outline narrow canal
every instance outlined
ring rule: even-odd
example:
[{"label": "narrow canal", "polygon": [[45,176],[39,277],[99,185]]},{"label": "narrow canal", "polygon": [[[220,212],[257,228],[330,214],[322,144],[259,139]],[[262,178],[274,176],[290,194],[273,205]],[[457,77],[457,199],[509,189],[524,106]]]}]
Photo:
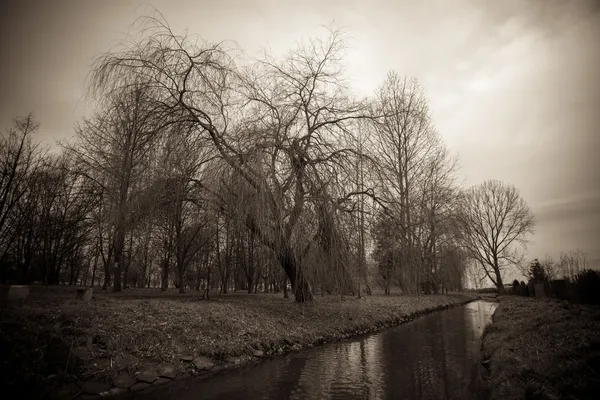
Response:
[{"label": "narrow canal", "polygon": [[258,364],[226,373],[204,381],[191,379],[170,387],[159,388],[136,399],[164,399],[200,400],[207,399],[429,399],[478,399],[481,391],[480,340],[485,325],[489,322],[497,304],[483,301],[476,301],[469,304],[421,317],[412,322],[379,333],[314,348],[282,357],[266,360]]}]

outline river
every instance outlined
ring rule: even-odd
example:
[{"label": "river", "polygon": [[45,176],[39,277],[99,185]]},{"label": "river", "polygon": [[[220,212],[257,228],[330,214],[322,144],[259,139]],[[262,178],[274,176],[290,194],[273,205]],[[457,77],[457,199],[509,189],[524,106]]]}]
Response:
[{"label": "river", "polygon": [[490,322],[496,303],[476,301],[463,306],[429,314],[406,324],[377,333],[309,349],[284,356],[265,360],[255,365],[242,368],[204,380],[190,379],[169,387],[160,388],[134,398],[147,400],[154,399],[208,400],[217,399],[386,399],[476,399],[480,397],[481,388],[480,339],[485,325]]}]

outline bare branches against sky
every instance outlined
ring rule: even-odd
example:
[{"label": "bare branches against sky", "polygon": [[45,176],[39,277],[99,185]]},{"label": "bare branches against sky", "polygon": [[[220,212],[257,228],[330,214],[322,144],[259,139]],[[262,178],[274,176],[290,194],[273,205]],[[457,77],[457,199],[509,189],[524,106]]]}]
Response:
[{"label": "bare branches against sky", "polygon": [[362,95],[369,95],[391,69],[420,80],[428,96],[435,126],[453,153],[458,153],[461,163],[460,175],[469,186],[487,179],[499,179],[517,186],[535,214],[539,224],[529,252],[533,256],[555,255],[557,250],[581,247],[588,252],[591,260],[599,260],[600,212],[600,184],[598,164],[600,113],[600,45],[600,2],[591,0],[425,1],[308,1],[302,2],[265,0],[213,1],[4,1],[0,7],[0,57],[0,126],[9,126],[14,116],[34,112],[41,125],[39,135],[48,143],[73,136],[73,124],[90,110],[83,98],[85,79],[95,55],[107,51],[126,35],[132,23],[150,4],[162,12],[178,33],[186,29],[208,40],[233,40],[251,56],[268,46],[275,52],[289,48],[294,42],[317,31],[320,25],[334,23],[345,28],[351,38],[348,58],[352,89]]}]

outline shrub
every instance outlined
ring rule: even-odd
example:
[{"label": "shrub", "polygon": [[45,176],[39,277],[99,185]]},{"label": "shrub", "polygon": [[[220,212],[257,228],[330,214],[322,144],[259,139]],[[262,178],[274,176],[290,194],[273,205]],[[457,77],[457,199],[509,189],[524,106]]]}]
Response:
[{"label": "shrub", "polygon": [[535,259],[531,264],[530,266],[530,270],[529,275],[530,281],[532,281],[535,283],[541,283],[545,281],[547,277],[543,267],[538,260],[539,259]]},{"label": "shrub", "polygon": [[526,297],[529,296],[528,285],[523,281],[521,281],[519,285],[519,294]]},{"label": "shrub", "polygon": [[512,290],[513,294],[518,295],[520,295],[520,284],[518,280],[516,279],[515,279],[512,284]]},{"label": "shrub", "polygon": [[568,299],[572,299],[572,295],[569,281],[565,279],[555,279],[550,282],[551,290],[551,294],[556,298],[568,300]]},{"label": "shrub", "polygon": [[580,272],[575,279],[575,288],[578,300],[583,303],[592,304],[600,304],[600,271],[589,269],[587,269]]}]

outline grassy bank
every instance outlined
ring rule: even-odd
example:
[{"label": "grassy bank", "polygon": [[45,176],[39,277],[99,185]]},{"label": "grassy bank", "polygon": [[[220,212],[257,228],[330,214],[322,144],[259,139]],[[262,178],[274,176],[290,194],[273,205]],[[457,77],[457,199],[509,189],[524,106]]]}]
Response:
[{"label": "grassy bank", "polygon": [[278,295],[229,294],[212,301],[201,301],[194,293],[181,295],[171,292],[131,289],[119,294],[97,293],[89,303],[76,300],[74,289],[32,287],[29,299],[23,303],[5,303],[1,309],[0,349],[2,353],[2,378],[10,386],[20,386],[36,393],[49,388],[68,387],[66,397],[76,395],[77,385],[84,381],[111,382],[117,374],[125,372],[134,377],[136,372],[161,362],[175,367],[178,378],[198,373],[199,369],[190,361],[193,357],[204,356],[218,367],[225,367],[267,356],[377,330],[404,322],[421,313],[466,302],[476,297],[468,295],[426,296],[374,296],[361,299],[318,296],[311,305],[299,305]]},{"label": "grassy bank", "polygon": [[588,306],[573,304],[561,301],[512,296],[500,296],[500,302],[493,318],[494,322],[484,330],[483,347],[484,359],[489,360],[490,375],[489,380],[490,399],[596,399],[600,390],[600,308],[596,306]]}]

